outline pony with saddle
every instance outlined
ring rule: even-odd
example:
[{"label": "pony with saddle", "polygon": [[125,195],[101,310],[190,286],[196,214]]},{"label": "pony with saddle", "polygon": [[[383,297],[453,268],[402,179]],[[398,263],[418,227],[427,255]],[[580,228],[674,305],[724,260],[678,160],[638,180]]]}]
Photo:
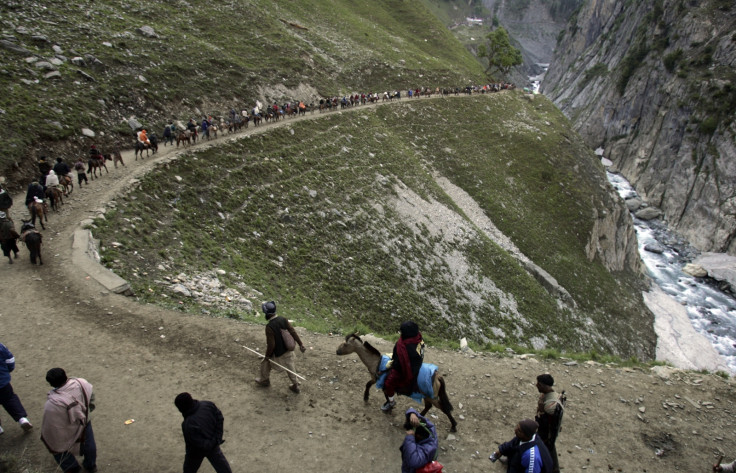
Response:
[{"label": "pony with saddle", "polygon": [[[418,402],[424,401],[424,408],[420,413],[423,417],[433,406],[438,408],[447,416],[451,423],[451,432],[456,432],[457,422],[451,414],[453,407],[448,397],[444,379],[439,373],[436,365],[423,363],[417,380],[420,391],[409,394],[399,393],[410,397]],[[340,356],[350,354],[355,352],[368,370],[371,378],[366,384],[364,394],[364,401],[368,402],[370,387],[375,384],[378,389],[382,387],[388,372],[386,367],[391,358],[387,355],[383,355],[367,341],[363,342],[356,332],[346,336],[344,342],[337,347],[336,354]]]},{"label": "pony with saddle", "polygon": [[43,265],[41,253],[42,234],[36,230],[35,225],[28,220],[22,220],[22,223],[20,239],[24,242],[30,253],[30,259],[32,264],[36,265],[36,258],[39,262],[39,265]]},{"label": "pony with saddle", "polygon": [[90,175],[90,178],[93,179],[97,176],[98,169],[100,173],[100,177],[102,176],[101,172],[103,167],[108,174],[109,172],[106,166],[105,161],[110,159],[109,155],[103,156],[101,153],[96,155],[91,155],[88,161],[88,165],[87,174]]},{"label": "pony with saddle", "polygon": [[51,202],[51,206],[52,210],[56,212],[59,206],[63,204],[63,192],[56,187],[48,187],[45,192],[46,196]]},{"label": "pony with saddle", "polygon": [[146,144],[138,140],[135,141],[135,160],[137,161],[139,154],[142,160],[143,156],[142,154],[145,149],[147,158],[149,155],[149,150],[152,154],[156,154],[158,150],[158,140],[156,134],[152,133],[148,138],[150,144]]},{"label": "pony with saddle", "polygon": [[48,223],[47,212],[47,205],[45,201],[39,200],[32,200],[28,205],[28,209],[30,213],[31,217],[30,221],[35,229],[36,219],[38,217],[42,229],[45,229],[44,220]]}]

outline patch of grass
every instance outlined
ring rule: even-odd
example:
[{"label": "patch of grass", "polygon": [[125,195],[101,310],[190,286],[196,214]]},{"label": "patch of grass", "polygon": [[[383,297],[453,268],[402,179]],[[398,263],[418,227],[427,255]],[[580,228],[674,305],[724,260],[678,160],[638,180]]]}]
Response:
[{"label": "patch of grass", "polygon": [[[569,133],[566,118],[542,97],[532,103],[516,92],[443,100],[411,101],[302,122],[187,155],[144,177],[139,187],[94,232],[104,242],[119,241],[118,249],[106,244],[102,259],[130,282],[140,300],[199,314],[200,309],[194,302],[165,299],[166,287],[156,282],[181,272],[194,273],[218,268],[242,276],[242,282],[282,306],[284,314],[310,330],[345,334],[356,328],[392,336],[403,319],[414,318],[430,340],[452,344],[463,336],[474,343],[526,347],[542,344],[552,350],[596,351],[646,357],[654,342],[635,277],[609,273],[600,261],[588,261],[584,251],[591,231],[590,215],[617,204],[597,183],[606,178],[595,158],[580,140]],[[444,176],[471,196],[489,218],[526,255],[552,275],[576,299],[577,309],[563,306],[507,252],[482,233],[435,180],[433,174]],[[457,125],[449,128],[439,117],[457,116]],[[168,263],[164,271],[158,267],[163,246]],[[144,246],[136,230],[151,238]],[[183,177],[181,184],[166,177],[174,174]]]}]

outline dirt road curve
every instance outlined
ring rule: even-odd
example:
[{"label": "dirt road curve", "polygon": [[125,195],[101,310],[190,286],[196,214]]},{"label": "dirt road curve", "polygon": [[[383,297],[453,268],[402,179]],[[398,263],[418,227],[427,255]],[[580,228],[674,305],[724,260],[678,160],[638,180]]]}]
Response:
[{"label": "dirt road curve", "polygon": [[[181,390],[217,403],[225,415],[225,453],[235,472],[384,472],[399,471],[404,408],[419,406],[403,397],[393,415],[380,413],[381,395],[374,392],[368,405],[362,402],[362,390],[369,376],[356,357],[337,357],[334,352],[342,337],[300,332],[310,350],[297,358],[297,370],[307,379],[299,396],[289,392],[287,376],[274,372],[271,388],[258,388],[253,382],[259,360],[242,346],[264,349],[263,327],[228,320],[190,316],[136,303],[133,299],[110,293],[71,262],[71,237],[78,224],[123,191],[130,179],[150,171],[156,160],[134,161],[132,152],[125,152],[126,167],[112,170],[83,189],[76,188],[61,210],[51,214],[44,236],[44,267],[31,266],[25,247],[15,265],[0,260],[0,340],[12,350],[18,363],[12,381],[37,429],[26,435],[1,411],[5,433],[0,438],[0,452],[12,452],[40,471],[55,471],[54,462],[39,440],[42,409],[48,387],[43,377],[49,368],[60,365],[72,376],[83,376],[95,386],[98,408],[93,415],[100,472],[181,472],[184,450],[180,429],[181,417],[172,402]],[[445,375],[459,424],[458,433],[448,438],[449,421],[436,410],[441,449],[440,460],[448,472],[505,471],[499,463],[492,464],[486,459],[496,443],[511,438],[515,421],[532,416],[536,406],[535,376],[548,370],[570,394],[570,406],[558,448],[564,471],[706,471],[716,448],[733,455],[734,433],[730,421],[734,396],[726,382],[714,376],[676,373],[667,381],[648,372],[592,365],[565,366],[560,362],[537,361],[532,357],[499,358],[442,351],[429,347],[425,360],[438,364]],[[24,196],[18,196],[10,214],[19,224]],[[155,160],[170,159],[176,151],[162,147]],[[376,342],[380,351],[390,351],[391,344]],[[667,400],[681,407],[662,407]],[[200,471],[213,471],[207,463]]]}]

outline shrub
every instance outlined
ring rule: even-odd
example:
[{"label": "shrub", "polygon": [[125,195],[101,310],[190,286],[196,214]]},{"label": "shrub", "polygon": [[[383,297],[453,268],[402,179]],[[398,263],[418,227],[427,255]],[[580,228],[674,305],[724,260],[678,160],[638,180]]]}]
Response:
[{"label": "shrub", "polygon": [[684,54],[682,49],[679,48],[673,52],[668,54],[663,57],[663,63],[668,72],[672,73],[675,69],[678,63]]},{"label": "shrub", "polygon": [[701,134],[706,135],[711,135],[715,132],[718,127],[719,121],[717,117],[708,117],[701,122],[698,129]]}]

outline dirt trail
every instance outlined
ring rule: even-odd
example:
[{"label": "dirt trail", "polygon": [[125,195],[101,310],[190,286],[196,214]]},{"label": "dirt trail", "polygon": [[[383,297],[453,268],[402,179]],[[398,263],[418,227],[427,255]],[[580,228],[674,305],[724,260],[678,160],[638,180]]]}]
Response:
[{"label": "dirt trail", "polygon": [[[404,408],[420,406],[403,397],[393,415],[380,413],[382,394],[373,391],[368,405],[362,402],[362,391],[369,374],[355,356],[337,357],[334,352],[342,337],[300,332],[310,350],[297,358],[297,371],[307,378],[300,395],[289,393],[286,375],[274,372],[270,389],[259,388],[253,383],[259,360],[242,347],[264,349],[263,327],[229,320],[192,316],[136,303],[133,299],[110,293],[71,262],[71,237],[79,223],[126,189],[130,179],[141,176],[159,161],[173,157],[175,149],[162,147],[155,159],[134,161],[132,151],[122,153],[127,166],[113,170],[73,193],[58,213],[52,213],[44,235],[44,267],[31,266],[25,247],[15,265],[0,259],[0,340],[12,350],[18,363],[12,382],[37,428],[26,435],[0,410],[5,432],[0,438],[0,452],[13,452],[39,471],[54,472],[55,464],[39,440],[42,409],[48,387],[44,378],[47,369],[61,365],[70,375],[85,377],[94,385],[99,405],[93,416],[101,472],[181,472],[184,450],[180,429],[181,418],[172,401],[181,390],[217,403],[226,417],[224,451],[235,472],[275,472],[291,469],[309,472],[399,472]],[[446,379],[459,423],[457,434],[449,435],[449,421],[434,409],[441,445],[440,460],[449,472],[506,471],[486,458],[496,443],[510,439],[516,421],[533,415],[536,403],[535,376],[549,371],[570,399],[558,450],[563,471],[707,471],[716,451],[723,450],[728,461],[735,454],[734,396],[731,384],[715,376],[667,370],[669,380],[649,372],[594,364],[570,365],[523,356],[505,357],[444,351],[429,347],[425,360],[438,364]],[[17,223],[26,213],[21,204],[25,196],[17,196],[11,214]],[[379,350],[389,352],[392,345],[376,340]],[[213,471],[207,463],[200,471]],[[319,119],[317,113],[302,119]],[[222,136],[214,144],[230,139]]]}]

